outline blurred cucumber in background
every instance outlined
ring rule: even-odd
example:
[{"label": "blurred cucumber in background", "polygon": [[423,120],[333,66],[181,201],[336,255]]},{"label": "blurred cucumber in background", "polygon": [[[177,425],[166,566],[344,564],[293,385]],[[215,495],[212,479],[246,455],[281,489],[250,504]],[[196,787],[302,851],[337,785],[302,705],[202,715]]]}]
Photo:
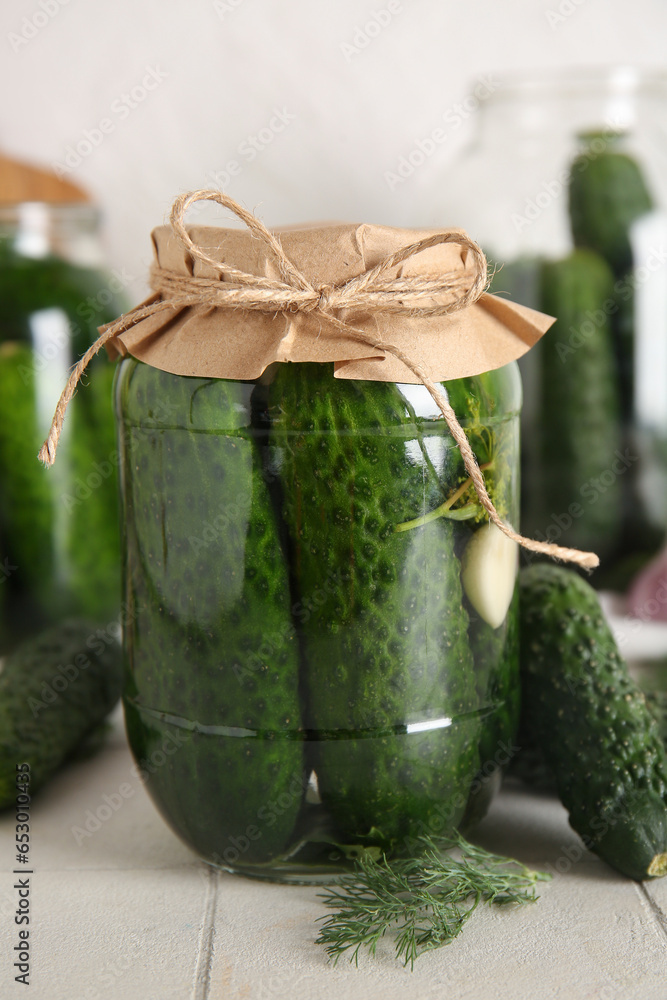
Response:
[{"label": "blurred cucumber in background", "polygon": [[625,593],[663,546],[667,529],[667,141],[662,124],[667,88],[667,76],[619,69],[506,80],[479,108],[476,139],[450,168],[447,186],[452,201],[438,210],[442,219],[467,229],[484,246],[495,270],[491,291],[554,315],[558,321],[520,363],[525,393],[522,426],[522,532],[536,538],[597,551],[602,563],[590,581],[597,587]]}]

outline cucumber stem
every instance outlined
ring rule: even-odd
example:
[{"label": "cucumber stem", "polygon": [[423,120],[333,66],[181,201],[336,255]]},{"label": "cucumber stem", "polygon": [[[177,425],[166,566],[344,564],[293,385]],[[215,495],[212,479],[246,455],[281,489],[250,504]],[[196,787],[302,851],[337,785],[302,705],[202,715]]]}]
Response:
[{"label": "cucumber stem", "polygon": [[[450,510],[454,503],[463,496],[472,484],[472,478],[468,477],[447,500],[436,509],[416,518],[399,524],[395,528],[395,532],[403,532],[427,524],[443,516],[449,516],[455,519],[466,519],[474,515],[479,505],[470,503],[456,512]],[[479,466],[480,471],[485,471],[494,463],[490,461]],[[463,518],[458,516],[462,511],[470,509]]]},{"label": "cucumber stem", "polygon": [[647,869],[647,875],[650,877],[661,877],[667,875],[667,852],[663,852],[655,855]]}]

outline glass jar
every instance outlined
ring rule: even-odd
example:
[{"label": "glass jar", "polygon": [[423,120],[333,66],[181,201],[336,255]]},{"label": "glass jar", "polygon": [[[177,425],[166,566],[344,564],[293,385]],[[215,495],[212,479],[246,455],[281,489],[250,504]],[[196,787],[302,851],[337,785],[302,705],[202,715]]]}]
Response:
[{"label": "glass jar", "polygon": [[522,435],[522,515],[524,534],[598,552],[602,563],[592,582],[621,591],[662,544],[667,526],[667,392],[667,143],[664,126],[667,74],[643,75],[627,68],[504,81],[479,107],[475,140],[446,171],[447,184],[440,184],[438,202],[430,206],[428,225],[446,218],[467,229],[484,247],[496,268],[492,290],[557,317],[558,322],[520,363],[525,389]]},{"label": "glass jar", "polygon": [[[208,862],[232,872],[285,881],[331,881],[363,853],[415,854],[420,834],[445,834],[481,819],[512,751],[519,707],[515,588],[516,546],[486,521],[453,440],[425,386],[335,379],[331,364],[274,364],[257,383],[172,375],[128,357],[120,363],[116,388],[124,530],[124,599],[127,603],[125,716],[130,745],[151,797],[173,830]],[[483,375],[442,383],[482,465],[496,509],[518,528],[518,426],[522,386],[514,363]]]},{"label": "glass jar", "polygon": [[105,625],[119,612],[120,571],[117,501],[117,455],[112,403],[113,366],[102,356],[91,364],[91,385],[73,399],[64,427],[58,464],[47,472],[36,458],[49,429],[54,408],[71,367],[96,338],[98,325],[113,319],[123,307],[122,278],[101,271],[97,210],[86,203],[0,205],[0,535],[2,539],[3,585],[8,645],[68,616],[87,616]]}]

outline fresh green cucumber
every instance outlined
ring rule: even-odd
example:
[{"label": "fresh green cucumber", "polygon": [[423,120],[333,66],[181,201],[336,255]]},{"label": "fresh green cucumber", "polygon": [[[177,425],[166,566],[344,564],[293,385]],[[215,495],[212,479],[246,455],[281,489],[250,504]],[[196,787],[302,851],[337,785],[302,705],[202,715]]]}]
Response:
[{"label": "fresh green cucumber", "polygon": [[[555,779],[545,760],[541,750],[527,736],[522,729],[517,736],[517,741],[520,751],[512,758],[508,770],[511,775],[533,788],[545,791],[552,791],[556,789]],[[661,739],[667,750],[667,691],[660,690],[654,691],[643,691],[647,707],[657,723]]]},{"label": "fresh green cucumber", "polygon": [[[495,613],[484,619],[470,601],[467,592],[464,604],[469,614],[469,639],[473,656],[479,705],[484,711],[479,745],[480,770],[474,781],[462,827],[471,828],[483,817],[501,780],[501,773],[511,758],[519,720],[520,704],[518,633],[518,588],[516,584],[517,546],[503,538],[505,545],[498,553],[495,543],[488,552],[490,565],[480,567],[480,579],[485,581],[484,590],[494,598],[489,603]],[[466,433],[476,456],[484,471],[485,482],[500,516],[515,527],[519,528],[519,495],[518,472],[519,438],[518,420],[490,418],[493,413],[518,412],[521,396],[518,378],[514,405],[507,405],[504,375],[497,370],[469,379],[446,383],[451,404],[465,423]],[[464,589],[470,567],[468,557],[482,536],[476,531],[466,545],[462,555]],[[508,611],[499,625],[497,601]],[[482,535],[489,531],[488,523],[483,526]],[[507,557],[511,552],[511,565],[507,567]]]},{"label": "fresh green cucumber", "polygon": [[56,518],[59,513],[66,526],[70,519],[58,497],[58,490],[65,490],[64,466],[56,470],[55,476],[47,476],[37,461],[35,447],[38,443],[42,429],[38,424],[37,402],[32,388],[27,388],[24,373],[33,371],[33,353],[31,347],[14,341],[0,343],[0,405],[6,419],[0,419],[0,467],[3,481],[0,502],[3,530],[9,562],[14,568],[3,585],[12,603],[22,605],[26,593],[31,613],[36,613],[38,627],[49,617],[49,602],[61,600],[62,589],[54,588],[57,555],[53,542],[56,531]]},{"label": "fresh green cucumber", "polygon": [[17,765],[27,762],[30,766],[30,794],[42,787],[88,734],[107,716],[119,699],[121,691],[121,658],[119,641],[108,629],[97,629],[95,622],[73,619],[39,634],[37,638],[25,641],[3,660],[0,672],[0,808],[8,807],[15,801]]},{"label": "fresh green cucumber", "polygon": [[631,269],[633,262],[630,234],[634,222],[653,208],[653,200],[639,166],[630,155],[615,148],[616,141],[607,139],[607,148],[596,153],[592,143],[598,138],[592,134],[572,163],[568,190],[570,222],[575,245],[594,250],[609,262],[616,276],[621,276]]},{"label": "fresh green cucumber", "polygon": [[[288,530],[297,608],[314,607],[299,623],[303,642],[303,685],[308,729],[319,736],[312,744],[312,759],[322,800],[344,841],[355,843],[366,837],[399,850],[405,840],[426,829],[452,830],[461,820],[469,790],[479,764],[480,706],[468,631],[469,618],[461,586],[460,559],[465,544],[486,517],[472,494],[470,521],[428,518],[466,478],[460,454],[440,420],[417,417],[416,410],[425,403],[416,386],[405,392],[391,383],[333,380],[331,365],[281,365],[269,390],[272,433],[283,490],[283,515]],[[448,384],[453,404],[467,417],[483,405],[484,386],[472,380]],[[512,460],[503,452],[487,479],[504,507],[517,479],[503,464]],[[499,393],[503,376],[488,380],[488,394]],[[477,427],[488,449],[494,429]],[[485,689],[482,704],[489,710]]]},{"label": "fresh green cucumber", "polygon": [[506,620],[500,628],[494,629],[471,612],[469,633],[475,668],[480,705],[487,706],[483,719],[479,745],[480,767],[472,786],[465,814],[461,822],[460,830],[472,829],[484,817],[493,798],[500,786],[503,772],[513,760],[516,753],[516,737],[520,713],[520,691],[518,637],[518,586]]},{"label": "fresh green cucumber", "polygon": [[559,796],[568,810],[571,826],[580,834],[586,846],[622,873],[638,880],[667,874],[667,754],[655,719],[647,707],[645,697],[630,676],[602,614],[596,593],[577,573],[552,564],[536,564],[520,572],[520,637],[523,711],[521,724],[529,740],[538,747],[556,780]]},{"label": "fresh green cucumber", "polygon": [[632,420],[634,391],[634,291],[631,279],[634,262],[631,238],[632,225],[655,206],[639,165],[631,156],[616,148],[618,140],[606,138],[606,148],[596,153],[593,144],[598,136],[585,137],[587,143],[572,164],[569,187],[569,214],[575,245],[595,249],[610,265],[616,278],[611,319],[619,378],[622,415],[626,422]]},{"label": "fresh green cucumber", "polygon": [[288,849],[305,793],[304,749],[299,695],[299,653],[291,618],[287,568],[254,429],[250,424],[252,383],[174,376],[128,358],[121,366],[117,390],[124,419],[120,434],[125,486],[125,594],[130,607],[126,641],[128,669],[124,700],[130,744],[139,763],[158,752],[165,740],[175,749],[165,766],[150,770],[146,786],[175,830],[209,860],[221,864],[254,865],[269,861]]},{"label": "fresh green cucumber", "polygon": [[533,401],[533,419],[525,440],[523,529],[528,535],[596,552],[602,557],[615,549],[622,523],[622,473],[626,471],[619,417],[619,395],[610,326],[603,304],[613,295],[613,277],[605,261],[590,250],[576,250],[566,258],[543,263],[540,309],[558,319],[535,349],[538,353],[539,385]]},{"label": "fresh green cucumber", "polygon": [[484,722],[480,744],[480,755],[482,766],[488,774],[492,763],[500,766],[510,763],[503,749],[515,739],[520,716],[520,689],[518,626],[518,601],[519,595],[517,586],[506,620],[499,628],[494,629],[483,621],[471,619],[470,636],[480,701],[494,707]]}]

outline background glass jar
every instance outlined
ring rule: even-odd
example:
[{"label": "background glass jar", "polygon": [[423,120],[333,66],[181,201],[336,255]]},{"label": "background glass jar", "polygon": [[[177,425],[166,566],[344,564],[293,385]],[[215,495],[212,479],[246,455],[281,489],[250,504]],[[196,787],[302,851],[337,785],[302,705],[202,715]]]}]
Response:
[{"label": "background glass jar", "polygon": [[[119,367],[116,390],[125,539],[124,598],[127,603],[125,717],[130,743],[155,803],[174,830],[208,862],[236,872],[289,881],[329,879],[363,852],[413,853],[420,833],[445,833],[482,817],[510,751],[518,710],[515,580],[516,550],[500,559],[457,448],[424,386],[334,380],[330,364],[276,365],[257,383],[174,376],[127,357]],[[494,372],[445,384],[481,464],[498,511],[517,526],[519,375],[515,363]]]},{"label": "background glass jar", "polygon": [[70,369],[97,336],[97,326],[114,318],[123,307],[118,281],[100,270],[101,255],[98,237],[98,212],[87,203],[53,204],[33,202],[0,206],[0,535],[2,541],[3,583],[8,645],[68,616],[86,615],[105,624],[119,611],[120,575],[117,502],[117,458],[112,402],[113,366],[102,356],[91,364],[91,384],[73,399],[63,431],[58,462],[47,472],[35,457],[49,429],[53,411]]},{"label": "background glass jar", "polygon": [[479,108],[475,141],[449,166],[436,209],[430,206],[429,225],[444,218],[467,229],[483,245],[497,269],[492,289],[557,317],[558,322],[520,362],[525,388],[522,446],[522,521],[526,535],[597,551],[603,561],[592,582],[621,591],[663,542],[667,521],[667,144],[664,127],[667,75],[642,76],[628,68],[506,81]]}]

